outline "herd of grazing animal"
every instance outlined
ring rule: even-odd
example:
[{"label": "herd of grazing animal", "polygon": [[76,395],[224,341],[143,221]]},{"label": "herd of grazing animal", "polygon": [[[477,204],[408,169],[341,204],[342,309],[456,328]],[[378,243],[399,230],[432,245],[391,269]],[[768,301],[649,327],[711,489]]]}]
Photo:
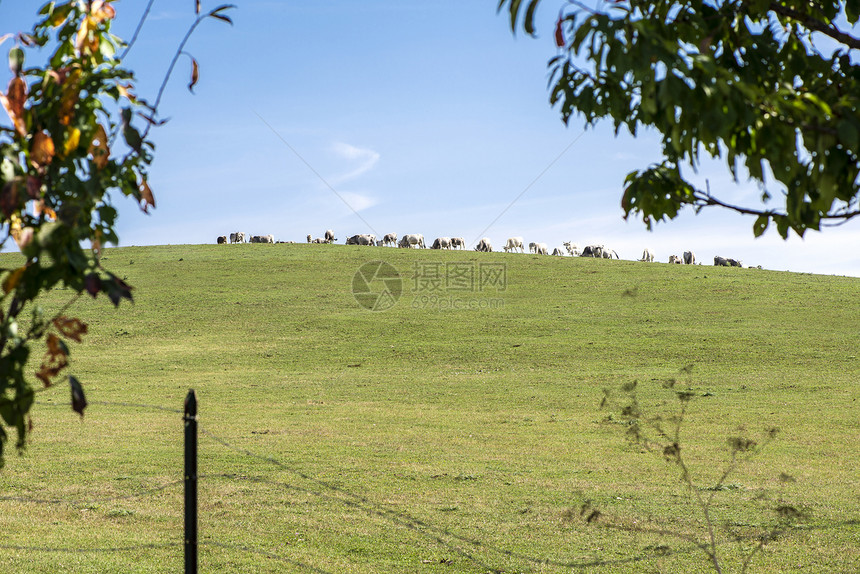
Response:
[{"label": "herd of grazing animal", "polygon": [[[350,236],[345,240],[346,245],[381,246],[395,246],[401,248],[427,248],[423,234],[406,234],[398,239],[397,233],[388,233],[378,240],[374,234],[359,234]],[[619,259],[617,252],[602,245],[587,245],[581,249],[575,244],[566,240],[562,245],[553,249],[552,256],[573,256],[609,259]],[[236,243],[275,243],[273,235],[257,236],[249,236],[242,232],[237,232],[217,237],[217,244]],[[466,249],[465,240],[461,237],[436,237],[429,249]],[[525,243],[523,237],[509,237],[503,248],[505,253],[525,253]],[[694,265],[698,262],[693,251],[684,251],[681,257],[674,254],[669,256],[668,263]],[[331,229],[325,231],[323,237],[314,238],[311,234],[307,234],[307,243],[320,244],[331,244],[338,240]],[[714,266],[744,267],[740,260],[718,256],[714,256]],[[550,250],[546,243],[530,242],[528,245],[530,254],[541,255],[550,255]],[[490,238],[483,237],[477,243],[473,250],[481,252],[494,252]],[[647,247],[638,261],[645,262],[655,262],[654,252]]]}]

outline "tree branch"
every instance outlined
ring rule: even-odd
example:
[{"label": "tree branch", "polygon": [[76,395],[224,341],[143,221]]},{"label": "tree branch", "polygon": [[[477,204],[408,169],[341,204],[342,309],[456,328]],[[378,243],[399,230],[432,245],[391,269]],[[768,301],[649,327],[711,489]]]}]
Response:
[{"label": "tree branch", "polygon": [[853,50],[860,50],[860,39],[854,37],[847,33],[840,30],[832,25],[823,22],[812,17],[782,5],[777,2],[771,2],[769,6],[770,10],[779,15],[797,21],[810,30],[821,33],[839,42]]}]

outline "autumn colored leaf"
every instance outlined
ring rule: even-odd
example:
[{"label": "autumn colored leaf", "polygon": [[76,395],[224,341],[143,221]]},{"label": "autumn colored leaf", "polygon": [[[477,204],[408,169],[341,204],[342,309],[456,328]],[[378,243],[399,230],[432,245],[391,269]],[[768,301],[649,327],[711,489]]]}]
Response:
[{"label": "autumn colored leaf", "polygon": [[109,162],[110,150],[108,146],[108,138],[104,127],[100,123],[92,140],[89,148],[89,152],[93,157],[93,162],[97,169],[101,170],[105,168]]},{"label": "autumn colored leaf", "polygon": [[564,19],[561,14],[557,21],[555,31],[555,42],[557,47],[562,48],[565,44],[565,40],[563,26]]},{"label": "autumn colored leaf", "polygon": [[38,217],[44,214],[46,220],[51,221],[57,221],[57,216],[56,212],[45,204],[44,200],[39,200],[34,203],[34,215]]},{"label": "autumn colored leaf", "polygon": [[141,203],[141,209],[147,214],[149,206],[155,207],[155,200],[151,189],[148,184],[146,178],[143,178],[139,186]]},{"label": "autumn colored leaf", "polygon": [[87,324],[76,318],[70,318],[63,316],[53,319],[53,325],[66,337],[77,342],[82,342],[82,336],[86,334],[88,330]]},{"label": "autumn colored leaf", "polygon": [[81,52],[90,34],[90,27],[94,22],[88,17],[83,19],[78,30],[75,43],[75,47],[77,51]]},{"label": "autumn colored leaf", "polygon": [[75,110],[80,98],[81,87],[80,86],[81,72],[80,68],[75,68],[71,69],[67,69],[63,74],[58,76],[58,82],[62,87],[59,115],[60,123],[65,126],[69,126],[74,118],[75,114]]},{"label": "autumn colored leaf", "polygon": [[132,287],[126,283],[126,282],[112,274],[110,274],[110,280],[107,285],[107,294],[112,303],[117,307],[123,298],[133,301],[133,298],[131,294]]},{"label": "autumn colored leaf", "polygon": [[5,184],[0,192],[0,210],[7,219],[20,209],[21,205],[19,190],[20,183],[17,179],[9,181]]},{"label": "autumn colored leaf", "polygon": [[52,333],[46,336],[46,353],[41,364],[39,369],[35,374],[38,379],[42,381],[45,387],[52,386],[52,379],[58,375],[62,370],[68,366],[68,350],[59,338]]},{"label": "autumn colored leaf", "polygon": [[189,91],[193,92],[194,87],[197,83],[199,79],[199,69],[198,62],[192,56],[192,65],[191,80],[188,86]]},{"label": "autumn colored leaf", "polygon": [[102,288],[102,284],[101,279],[97,273],[89,273],[85,278],[85,288],[87,292],[95,299]]},{"label": "autumn colored leaf", "polygon": [[49,165],[56,154],[55,147],[52,138],[46,131],[42,130],[34,135],[30,147],[30,158],[32,163],[37,167],[41,167]]},{"label": "autumn colored leaf", "polygon": [[82,386],[78,380],[73,376],[69,374],[69,379],[71,394],[71,402],[73,410],[78,413],[83,418],[84,411],[87,405],[87,403]]},{"label": "autumn colored leaf", "polygon": [[14,290],[23,276],[26,270],[26,265],[10,272],[4,279],[2,283],[2,288],[5,294],[7,294]]},{"label": "autumn colored leaf", "polygon": [[107,2],[103,0],[95,0],[91,6],[91,15],[95,22],[101,22],[105,20],[114,18],[116,15],[115,9]]},{"label": "autumn colored leaf", "polygon": [[0,102],[6,111],[19,135],[26,136],[27,132],[26,123],[24,117],[25,104],[27,96],[27,85],[21,77],[15,77],[10,81],[6,94],[0,93]]},{"label": "autumn colored leaf", "polygon": [[38,177],[30,175],[27,178],[26,186],[27,190],[27,194],[30,199],[38,199],[41,194],[42,180]]},{"label": "autumn colored leaf", "polygon": [[65,158],[66,157],[76,150],[80,142],[81,129],[74,127],[66,133],[66,139],[63,146],[63,152],[61,157]]}]

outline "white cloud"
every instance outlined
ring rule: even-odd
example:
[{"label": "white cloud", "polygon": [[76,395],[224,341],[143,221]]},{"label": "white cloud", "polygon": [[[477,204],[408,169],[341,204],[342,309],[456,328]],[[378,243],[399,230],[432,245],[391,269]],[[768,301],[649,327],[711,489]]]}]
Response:
[{"label": "white cloud", "polygon": [[331,181],[332,185],[336,185],[348,182],[356,179],[371,170],[378,162],[380,158],[380,154],[373,150],[366,148],[362,148],[341,142],[336,142],[332,147],[332,151],[339,157],[354,165],[352,169],[344,174],[336,176]]},{"label": "white cloud", "polygon": [[342,200],[343,203],[347,204],[350,209],[356,213],[374,206],[378,203],[377,199],[368,195],[355,192],[338,192],[338,194]]}]

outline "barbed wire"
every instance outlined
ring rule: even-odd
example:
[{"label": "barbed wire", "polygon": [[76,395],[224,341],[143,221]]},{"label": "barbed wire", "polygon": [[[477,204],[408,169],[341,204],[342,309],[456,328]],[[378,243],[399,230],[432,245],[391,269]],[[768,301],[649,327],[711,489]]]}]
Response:
[{"label": "barbed wire", "polygon": [[[441,545],[446,547],[481,566],[494,571],[499,571],[484,563],[466,551],[452,545],[440,536],[446,536],[468,545],[508,557],[541,565],[570,569],[577,569],[624,565],[665,557],[701,552],[702,546],[693,542],[681,547],[673,549],[665,545],[658,546],[634,556],[615,559],[598,559],[586,561],[567,561],[530,556],[494,546],[474,538],[455,533],[432,525],[410,515],[385,508],[363,496],[355,494],[343,488],[315,478],[273,457],[256,453],[248,449],[234,445],[200,426],[199,432],[227,448],[246,456],[270,463],[299,477],[317,484],[329,491],[348,496],[348,500],[291,484],[263,478],[231,474],[208,475],[209,478],[219,477],[271,485],[305,492],[318,497],[329,499],[389,520],[398,525],[417,532]],[[860,524],[860,520],[850,519],[841,522],[802,528],[806,530],[816,530],[835,529]],[[751,535],[743,538],[736,537],[716,543],[721,546],[747,541],[759,540],[761,536]]]},{"label": "barbed wire", "polygon": [[65,500],[57,498],[35,498],[20,496],[0,496],[0,501],[6,501],[21,502],[39,504],[63,504],[71,506],[84,506],[144,497],[183,483],[184,479],[179,479],[158,486],[135,493],[88,500],[83,501],[81,500],[75,501]]},{"label": "barbed wire", "polygon": [[[275,457],[261,454],[233,444],[203,427],[199,427],[199,433],[229,450],[273,465],[319,487],[315,489],[266,478],[230,473],[198,474],[198,480],[221,479],[249,482],[302,492],[323,499],[333,501],[384,519],[396,526],[408,529],[449,550],[480,567],[492,572],[502,572],[452,541],[480,550],[539,565],[568,569],[581,569],[625,565],[655,559],[700,552],[702,547],[694,542],[674,549],[666,545],[650,547],[636,555],[623,558],[569,561],[536,557],[512,551],[434,525],[403,512],[389,509],[365,496],[317,478]],[[81,501],[70,501],[57,498],[41,498],[18,496],[0,496],[0,501],[6,501],[39,504],[66,504],[72,506],[82,506],[145,497],[184,483],[184,478],[134,493]],[[181,546],[181,542],[173,542],[101,548],[43,547],[38,546],[0,545],[0,550],[59,553],[100,553],[163,549]],[[317,567],[259,548],[205,539],[200,545],[240,551],[291,564],[296,567],[323,574],[331,574]],[[183,410],[138,403],[98,401],[89,404],[114,407],[138,408],[182,414]],[[834,523],[797,527],[796,530],[827,530],[860,525],[860,519],[850,519]],[[745,538],[737,538],[720,541],[718,545],[734,544],[746,540],[759,540],[760,536],[751,535]],[[71,403],[37,403],[46,406],[69,406]]]}]

